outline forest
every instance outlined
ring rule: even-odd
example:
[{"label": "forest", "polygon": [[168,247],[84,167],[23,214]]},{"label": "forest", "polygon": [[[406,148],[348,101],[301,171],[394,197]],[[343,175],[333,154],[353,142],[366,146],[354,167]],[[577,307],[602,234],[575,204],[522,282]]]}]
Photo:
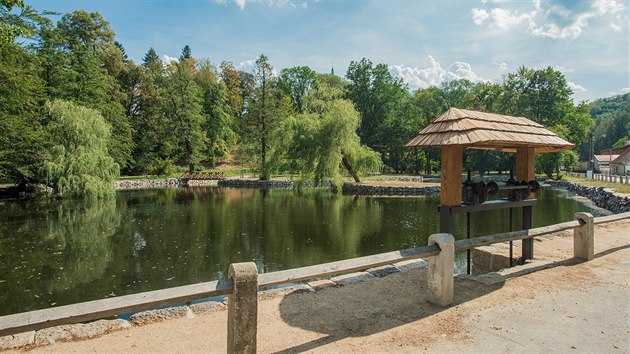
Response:
[{"label": "forest", "polygon": [[[164,63],[154,48],[149,48],[139,64],[130,59],[102,15],[79,10],[61,15],[37,11],[20,0],[0,0],[0,181],[23,185],[41,183],[66,196],[97,197],[112,195],[111,181],[121,175],[164,175],[212,168],[225,162],[255,171],[264,180],[277,173],[288,173],[318,183],[350,176],[355,179],[372,172],[426,174],[439,170],[439,149],[409,150],[402,147],[433,119],[451,107],[456,107],[525,117],[537,121],[577,146],[573,151],[538,155],[536,171],[557,178],[561,167],[572,168],[581,159],[588,159],[588,134],[595,136],[595,151],[624,143],[630,136],[630,94],[598,100],[592,103],[573,103],[572,92],[563,73],[553,68],[521,68],[506,75],[501,82],[472,82],[464,79],[446,82],[439,86],[410,91],[403,81],[391,74],[386,63],[374,63],[367,57],[350,62],[344,78],[330,73],[317,73],[306,65],[275,70],[272,59],[260,54],[251,73],[242,71],[229,61],[218,63],[194,56],[194,49],[184,43],[179,60]],[[482,175],[490,171],[506,172],[513,164],[513,156],[491,151],[466,151],[465,167]]]}]

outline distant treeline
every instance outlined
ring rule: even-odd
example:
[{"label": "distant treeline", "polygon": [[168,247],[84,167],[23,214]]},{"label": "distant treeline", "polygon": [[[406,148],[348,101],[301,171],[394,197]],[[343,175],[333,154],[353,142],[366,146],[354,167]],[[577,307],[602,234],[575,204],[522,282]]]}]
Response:
[{"label": "distant treeline", "polygon": [[[317,73],[307,66],[285,68],[276,73],[267,57],[260,54],[252,72],[239,71],[232,63],[225,61],[217,65],[206,59],[195,57],[190,47],[184,46],[179,60],[164,64],[153,48],[148,49],[140,64],[130,60],[105,19],[99,14],[80,10],[64,14],[55,24],[46,13],[40,13],[18,0],[6,0],[0,6],[1,33],[0,56],[0,179],[22,183],[43,182],[62,193],[80,195],[99,181],[108,181],[120,172],[129,175],[173,173],[177,168],[193,171],[227,161],[254,168],[263,180],[280,171],[293,173],[317,182],[327,179],[338,180],[343,173],[358,179],[360,175],[378,170],[399,173],[429,173],[439,167],[439,149],[407,150],[402,146],[431,121],[450,107],[456,107],[523,116],[539,122],[578,146],[586,142],[588,134],[595,122],[588,112],[608,107],[603,100],[592,108],[584,103],[575,105],[571,98],[572,91],[562,73],[550,67],[542,69],[520,68],[497,83],[456,80],[411,92],[402,80],[391,75],[386,64],[376,64],[365,58],[350,63],[345,77]],[[465,167],[479,172],[508,170],[513,163],[511,155],[485,151],[466,152]],[[570,166],[577,162],[577,153],[569,152],[541,155],[537,162],[537,170],[553,176],[562,165]],[[602,118],[597,122],[611,139],[618,136],[619,119],[627,126],[628,95],[612,100],[624,100],[625,118]]]}]

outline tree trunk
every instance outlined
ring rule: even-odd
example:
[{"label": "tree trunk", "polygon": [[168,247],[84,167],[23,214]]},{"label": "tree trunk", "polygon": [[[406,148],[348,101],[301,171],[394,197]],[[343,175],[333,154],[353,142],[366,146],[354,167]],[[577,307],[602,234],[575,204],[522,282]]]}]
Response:
[{"label": "tree trunk", "polygon": [[360,183],[361,182],[360,179],[353,169],[351,165],[345,156],[343,156],[342,159],[342,163],[345,168],[346,168],[353,178],[356,183]]}]

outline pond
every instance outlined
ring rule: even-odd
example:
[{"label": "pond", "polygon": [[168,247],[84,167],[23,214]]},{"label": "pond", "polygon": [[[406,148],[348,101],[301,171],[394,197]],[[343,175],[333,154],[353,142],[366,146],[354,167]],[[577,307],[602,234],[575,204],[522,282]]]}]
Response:
[{"label": "pond", "polygon": [[[254,261],[263,273],[425,245],[430,234],[438,232],[438,197],[359,197],[334,195],[325,190],[265,190],[210,187],[118,191],[116,199],[95,203],[30,201],[26,202],[0,201],[0,315],[9,314],[218,279],[225,276],[228,265],[233,262]],[[534,210],[534,227],[572,220],[574,212],[586,210],[600,216],[602,212],[570,197],[566,191],[543,188],[537,195],[539,201]],[[472,214],[472,237],[508,231],[508,210]],[[465,238],[465,216],[456,219],[455,238]],[[520,225],[519,213],[515,212],[514,225]]]}]

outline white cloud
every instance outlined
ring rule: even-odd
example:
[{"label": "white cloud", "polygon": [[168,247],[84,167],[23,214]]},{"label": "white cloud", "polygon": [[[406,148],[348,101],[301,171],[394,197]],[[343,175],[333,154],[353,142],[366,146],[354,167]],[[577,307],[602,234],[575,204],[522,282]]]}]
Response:
[{"label": "white cloud", "polygon": [[255,60],[251,59],[253,60],[249,60],[241,61],[236,67],[236,69],[243,71],[250,70],[255,66]]},{"label": "white cloud", "polygon": [[389,70],[392,75],[400,78],[408,85],[410,89],[415,90],[421,88],[427,88],[431,86],[438,86],[444,82],[460,79],[467,79],[474,82],[487,81],[476,74],[468,63],[462,62],[455,62],[448,67],[448,69],[443,69],[439,62],[429,55],[425,60],[423,67],[415,67],[403,65],[390,65]]},{"label": "white cloud", "polygon": [[621,27],[612,22],[611,21],[610,26],[614,32],[621,32]]},{"label": "white cloud", "polygon": [[586,88],[578,84],[569,81],[567,83],[570,89],[571,89],[575,92],[586,92],[587,90]]},{"label": "white cloud", "polygon": [[242,11],[245,8],[246,4],[246,0],[234,0],[235,2],[241,9]]},{"label": "white cloud", "polygon": [[574,72],[574,69],[567,68],[563,66],[554,66],[554,69],[564,74]]},{"label": "white cloud", "polygon": [[[576,13],[563,6],[553,6],[543,9],[540,0],[534,0],[532,11],[522,11],[500,7],[494,7],[490,11],[476,8],[472,9],[471,16],[475,25],[480,26],[487,23],[490,28],[497,27],[503,29],[509,29],[515,27],[520,27],[532,35],[557,39],[578,39],[589,26],[589,20],[606,16],[610,16],[621,24],[626,19],[617,14],[627,8],[624,4],[616,0],[595,0],[589,9]],[[611,22],[610,27],[614,32],[622,31],[619,24]],[[562,25],[555,22],[554,18],[561,18],[570,24]]]},{"label": "white cloud", "polygon": [[177,58],[168,56],[169,55],[162,55],[161,59],[164,64],[167,65],[173,62],[178,62],[179,60]]},{"label": "white cloud", "polygon": [[[305,0],[301,2],[292,0],[214,0],[214,2],[218,4],[225,5],[232,2],[236,4],[243,11],[249,2],[249,4],[254,3],[265,4],[269,7],[277,7],[281,8],[287,6],[294,8],[298,7],[304,8],[308,8],[308,4]],[[315,2],[320,2],[317,0],[315,0]]]},{"label": "white cloud", "polygon": [[630,93],[630,87],[625,87],[627,88],[623,88],[622,87],[621,92],[625,94],[626,93]]},{"label": "white cloud", "polygon": [[473,8],[475,9],[472,9],[472,14],[473,20],[476,25],[480,25],[489,17],[489,13],[482,9]]},{"label": "white cloud", "polygon": [[508,71],[508,64],[504,62],[499,62],[501,63],[495,62],[494,64],[502,71]]}]

